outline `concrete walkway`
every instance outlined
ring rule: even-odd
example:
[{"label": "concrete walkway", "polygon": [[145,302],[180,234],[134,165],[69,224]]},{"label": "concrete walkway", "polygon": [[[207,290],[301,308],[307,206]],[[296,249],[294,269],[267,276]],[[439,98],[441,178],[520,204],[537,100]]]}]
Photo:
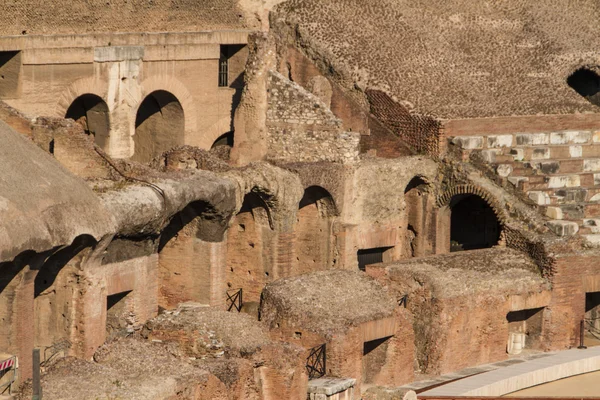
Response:
[{"label": "concrete walkway", "polygon": [[461,396],[500,396],[529,387],[553,381],[567,377],[600,370],[600,346],[588,348],[584,350],[574,349],[558,352],[542,357],[461,379],[420,393],[418,397]]}]

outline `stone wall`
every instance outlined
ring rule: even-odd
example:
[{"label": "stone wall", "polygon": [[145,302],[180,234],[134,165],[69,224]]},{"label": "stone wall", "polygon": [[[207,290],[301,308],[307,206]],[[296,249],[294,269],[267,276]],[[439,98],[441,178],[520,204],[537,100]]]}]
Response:
[{"label": "stone wall", "polygon": [[268,135],[268,148],[267,159],[276,162],[310,162],[319,161],[342,162],[355,162],[358,158],[358,146],[360,138],[359,133],[343,132],[341,128],[341,123],[320,99],[293,82],[289,81],[277,72],[269,71],[269,77],[267,121]]},{"label": "stone wall", "polygon": [[[600,131],[592,127],[599,125],[592,120],[586,123],[574,120],[572,126],[585,129],[567,129],[558,121],[541,120],[539,125],[529,125],[524,121],[523,130],[529,127],[530,131],[514,132],[501,127],[491,128],[492,133],[484,131],[477,132],[468,128],[460,129],[453,121],[446,132],[449,143],[459,149],[464,159],[474,157],[492,166],[501,180],[510,182],[536,204],[549,219],[547,226],[558,235],[569,236],[578,233],[582,234],[593,244],[599,241],[598,231],[600,212],[600,191],[597,187],[600,182]],[[552,122],[559,129],[550,130]]]}]

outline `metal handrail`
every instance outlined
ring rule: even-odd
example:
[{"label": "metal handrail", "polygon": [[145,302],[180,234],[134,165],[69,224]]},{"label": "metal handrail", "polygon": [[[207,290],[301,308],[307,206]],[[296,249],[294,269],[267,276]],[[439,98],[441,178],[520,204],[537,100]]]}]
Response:
[{"label": "metal handrail", "polygon": [[228,305],[227,311],[231,311],[233,307],[234,309],[235,307],[236,311],[241,312],[241,310],[243,302],[243,288],[238,288],[240,289],[236,289],[232,294],[231,292],[233,291],[228,291],[226,292],[227,298],[226,303],[227,301]]}]

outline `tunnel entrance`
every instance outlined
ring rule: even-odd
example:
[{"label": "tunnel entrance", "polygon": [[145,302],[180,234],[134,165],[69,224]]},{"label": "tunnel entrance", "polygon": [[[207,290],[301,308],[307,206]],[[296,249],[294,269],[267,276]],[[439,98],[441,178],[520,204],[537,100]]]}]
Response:
[{"label": "tunnel entrance", "polygon": [[469,194],[461,194],[453,197],[450,203],[451,213],[451,242],[450,251],[472,250],[491,247],[497,244],[499,240],[501,227],[498,219],[494,211],[487,202],[477,195]]},{"label": "tunnel entrance", "polygon": [[134,142],[134,153],[131,160],[142,162],[146,162],[150,161],[155,157],[174,147],[184,144],[184,132],[185,128],[184,113],[183,109],[178,99],[172,94],[166,91],[160,90],[153,92],[146,97],[140,105],[136,116]]},{"label": "tunnel entrance", "polygon": [[65,118],[70,118],[74,120],[82,126],[86,134],[94,136],[94,140],[97,145],[104,149],[107,143],[109,132],[109,110],[107,105],[101,97],[93,94],[84,94],[75,99],[66,112]]},{"label": "tunnel entrance", "polygon": [[567,84],[580,95],[595,105],[600,105],[600,76],[593,70],[586,68],[579,68],[567,78]]}]

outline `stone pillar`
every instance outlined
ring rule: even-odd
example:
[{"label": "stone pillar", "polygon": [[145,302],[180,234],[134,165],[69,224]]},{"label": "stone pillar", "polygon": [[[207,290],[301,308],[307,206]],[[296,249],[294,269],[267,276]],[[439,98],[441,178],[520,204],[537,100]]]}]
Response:
[{"label": "stone pillar", "polygon": [[32,351],[34,347],[35,336],[34,315],[34,287],[37,270],[33,270],[29,266],[17,262],[0,265],[3,276],[0,280],[0,316],[3,320],[3,331],[0,337],[0,353],[17,356],[19,361],[19,383],[31,378],[32,370]]},{"label": "stone pillar", "polygon": [[290,231],[279,232],[276,237],[276,249],[274,267],[275,271],[277,271],[277,278],[285,278],[293,275],[294,273],[296,262],[294,255],[295,253],[294,249],[295,245],[295,232],[292,230]]},{"label": "stone pillar", "polygon": [[129,158],[134,154],[133,138],[135,131],[135,122],[137,107],[142,101],[142,92],[139,79],[142,69],[142,64],[144,53],[144,48],[139,46],[110,46],[94,48],[95,76],[102,77],[108,81],[107,103],[110,113],[110,131],[106,149],[107,154],[114,158]]},{"label": "stone pillar", "polygon": [[227,289],[226,265],[227,255],[227,241],[226,236],[222,242],[214,242],[208,243],[210,259],[210,305],[222,309],[226,309],[226,297],[225,293]]}]

